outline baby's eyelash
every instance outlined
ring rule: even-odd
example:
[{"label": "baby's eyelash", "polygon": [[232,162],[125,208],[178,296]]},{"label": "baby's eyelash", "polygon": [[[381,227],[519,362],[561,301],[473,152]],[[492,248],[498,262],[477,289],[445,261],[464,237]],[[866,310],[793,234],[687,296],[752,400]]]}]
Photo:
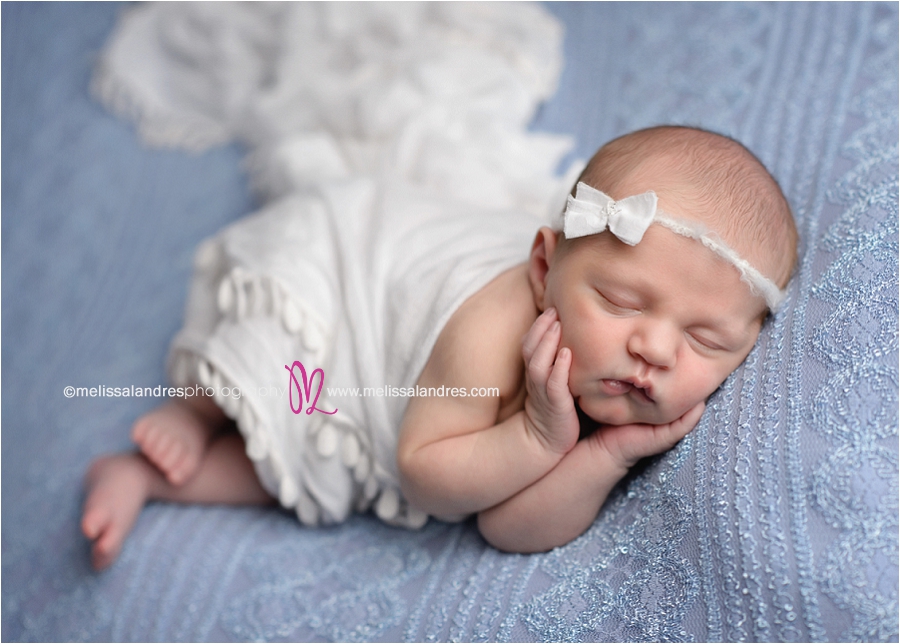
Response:
[{"label": "baby's eyelash", "polygon": [[615,309],[619,312],[638,313],[641,311],[638,307],[631,305],[626,305],[620,304],[612,300],[599,290],[598,289],[597,293],[608,307]]},{"label": "baby's eyelash", "polygon": [[701,345],[705,348],[709,350],[716,351],[725,351],[724,347],[715,342],[697,335],[693,333],[688,332],[689,337],[690,337],[696,342]]}]

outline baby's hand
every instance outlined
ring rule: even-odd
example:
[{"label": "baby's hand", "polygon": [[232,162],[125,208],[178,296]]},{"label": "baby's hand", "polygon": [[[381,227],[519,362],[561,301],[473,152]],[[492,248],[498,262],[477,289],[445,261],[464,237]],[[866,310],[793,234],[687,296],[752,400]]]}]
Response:
[{"label": "baby's hand", "polygon": [[675,421],[664,425],[634,424],[615,426],[602,426],[587,439],[595,442],[595,446],[605,451],[625,470],[629,469],[642,458],[661,453],[670,449],[692,430],[698,422],[705,408],[705,403],[701,401]]},{"label": "baby's hand", "polygon": [[568,387],[568,378],[572,360],[571,350],[567,348],[558,349],[561,338],[561,327],[556,310],[552,307],[537,318],[523,340],[523,352],[526,379],[525,426],[549,449],[560,454],[565,454],[573,448],[579,438],[579,423],[573,398]]}]

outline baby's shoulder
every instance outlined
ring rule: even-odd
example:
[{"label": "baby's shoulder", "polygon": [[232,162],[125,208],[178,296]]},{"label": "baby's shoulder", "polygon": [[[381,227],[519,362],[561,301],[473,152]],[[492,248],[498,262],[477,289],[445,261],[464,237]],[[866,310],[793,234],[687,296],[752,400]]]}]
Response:
[{"label": "baby's shoulder", "polygon": [[521,264],[501,274],[465,301],[452,316],[440,334],[426,368],[433,377],[443,380],[445,384],[456,383],[467,386],[499,387],[503,396],[518,388],[522,370],[521,342],[536,317],[536,310],[527,275],[527,265]]}]

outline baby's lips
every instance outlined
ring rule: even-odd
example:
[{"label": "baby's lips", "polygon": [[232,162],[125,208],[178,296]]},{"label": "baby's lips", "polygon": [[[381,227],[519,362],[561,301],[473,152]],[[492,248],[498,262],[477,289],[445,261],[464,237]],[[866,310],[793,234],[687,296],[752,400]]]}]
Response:
[{"label": "baby's lips", "polygon": [[[602,387],[609,395],[622,395],[634,391],[648,402],[655,402],[651,394],[652,390],[648,383],[637,383],[630,380],[606,379],[602,379]],[[643,384],[647,386],[640,386]]]},{"label": "baby's lips", "polygon": [[604,379],[602,382],[604,387],[608,393],[615,395],[625,394],[633,388],[632,384],[625,381],[614,379]]}]

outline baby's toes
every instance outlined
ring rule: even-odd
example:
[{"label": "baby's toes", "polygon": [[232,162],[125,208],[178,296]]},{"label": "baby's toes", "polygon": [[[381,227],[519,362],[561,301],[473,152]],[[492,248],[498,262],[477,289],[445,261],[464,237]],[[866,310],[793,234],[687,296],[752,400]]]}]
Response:
[{"label": "baby's toes", "polygon": [[97,570],[102,570],[108,567],[115,561],[119,554],[124,540],[124,535],[117,530],[115,524],[109,524],[104,532],[94,542],[92,548],[92,565]]},{"label": "baby's toes", "polygon": [[103,499],[96,501],[89,497],[81,523],[81,528],[86,537],[92,541],[92,565],[97,571],[109,566],[117,558],[124,536],[117,528],[114,516],[110,507],[103,503]]},{"label": "baby's toes", "polygon": [[156,459],[157,466],[166,471],[172,469],[180,459],[183,454],[184,449],[182,443],[176,440],[169,439],[164,442],[162,447],[158,452]]},{"label": "baby's toes", "polygon": [[81,523],[81,528],[84,535],[92,541],[97,539],[103,531],[104,527],[109,526],[110,518],[108,510],[102,507],[87,505],[84,511]]},{"label": "baby's toes", "polygon": [[185,440],[181,446],[181,454],[176,465],[173,469],[174,478],[170,478],[170,482],[177,485],[185,483],[193,477],[199,469],[203,460],[206,448],[204,443],[194,440]]},{"label": "baby's toes", "polygon": [[172,462],[166,471],[166,476],[170,483],[174,485],[181,485],[187,481],[197,468],[197,459],[193,457],[191,453],[182,449],[176,458]]},{"label": "baby's toes", "polygon": [[170,454],[176,444],[168,432],[160,431],[154,431],[159,428],[150,428],[145,436],[144,440],[138,444],[142,453],[155,465],[160,468],[165,468],[166,460],[171,458]]},{"label": "baby's toes", "polygon": [[159,452],[160,441],[165,437],[151,421],[146,421],[135,424],[132,434],[132,439],[142,452],[152,460],[152,456]]},{"label": "baby's toes", "polygon": [[131,435],[132,439],[136,444],[141,445],[146,442],[153,434],[154,422],[150,417],[145,416],[138,419],[134,424],[132,428]]}]

